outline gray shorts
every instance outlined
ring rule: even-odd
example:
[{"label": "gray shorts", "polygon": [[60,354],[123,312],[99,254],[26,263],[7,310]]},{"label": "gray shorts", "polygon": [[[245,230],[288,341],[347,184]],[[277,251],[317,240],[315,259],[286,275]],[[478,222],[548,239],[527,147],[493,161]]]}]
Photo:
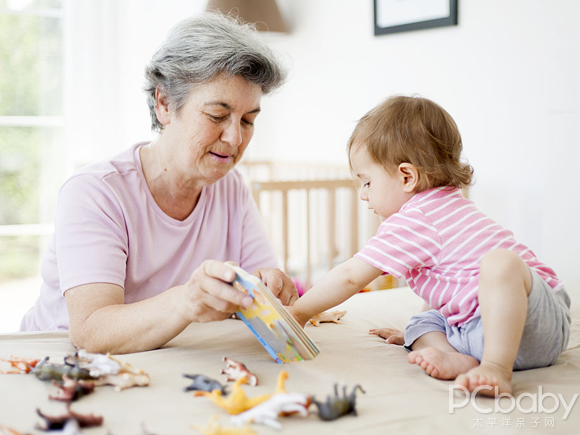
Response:
[{"label": "gray shorts", "polygon": [[[514,366],[514,370],[520,370],[550,366],[554,364],[567,346],[569,340],[571,319],[570,310],[570,297],[564,289],[556,292],[534,271],[530,269],[532,273],[532,288],[528,297],[528,305],[527,316],[522,338]],[[445,333],[449,342],[458,352],[472,356],[481,362],[484,344],[483,327],[480,315],[459,327],[449,325],[444,317],[437,310],[429,310],[412,317],[405,331],[405,347],[410,350],[412,343],[427,332],[441,332]]]}]

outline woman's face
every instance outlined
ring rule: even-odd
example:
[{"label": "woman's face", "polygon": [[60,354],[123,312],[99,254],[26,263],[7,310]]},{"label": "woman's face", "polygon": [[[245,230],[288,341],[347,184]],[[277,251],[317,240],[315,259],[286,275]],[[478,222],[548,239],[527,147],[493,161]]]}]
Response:
[{"label": "woman's face", "polygon": [[172,141],[169,150],[173,153],[170,159],[182,178],[197,185],[211,184],[226,175],[240,160],[254,133],[254,122],[260,111],[261,88],[238,76],[229,77],[219,76],[211,82],[195,86],[192,90],[185,104],[178,113],[168,110],[163,103],[157,105],[158,115],[164,127],[162,134],[164,140]]}]

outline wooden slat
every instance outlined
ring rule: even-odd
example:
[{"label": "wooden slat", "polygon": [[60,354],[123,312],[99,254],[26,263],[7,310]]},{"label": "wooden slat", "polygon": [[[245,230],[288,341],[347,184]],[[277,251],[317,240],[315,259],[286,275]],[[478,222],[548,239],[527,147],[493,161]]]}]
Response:
[{"label": "wooden slat", "polygon": [[336,200],[337,188],[332,188],[334,189],[329,189],[327,193],[328,197],[328,211],[327,209],[328,217],[327,221],[328,223],[328,260],[329,270],[333,267],[334,263],[334,259],[338,256],[338,251],[336,241]]},{"label": "wooden slat", "polygon": [[351,237],[350,244],[351,252],[351,256],[354,256],[358,251],[358,230],[359,226],[358,213],[358,191],[355,189],[351,191],[352,202],[351,203],[351,227],[353,230],[350,235]]},{"label": "wooden slat", "polygon": [[[305,284],[308,289],[312,279],[312,236],[311,214],[314,210],[319,212],[319,207],[312,207],[312,202],[311,190],[325,190],[328,200],[326,204],[327,216],[320,229],[326,228],[328,239],[328,252],[326,256],[329,269],[333,267],[340,252],[340,247],[337,242],[337,211],[338,192],[342,189],[348,190],[350,196],[344,197],[350,212],[346,210],[340,211],[346,215],[348,229],[339,235],[346,238],[347,244],[347,256],[350,252],[353,256],[358,250],[358,199],[357,190],[352,179],[347,178],[343,179],[311,180],[277,181],[256,181],[252,183],[252,194],[260,208],[260,194],[279,192],[282,197],[282,261],[284,270],[289,273],[289,212],[288,195],[290,191],[305,191],[306,197],[306,204],[301,213],[306,213],[306,251]],[[319,217],[324,220],[324,215]]]},{"label": "wooden slat", "polygon": [[286,191],[282,191],[282,226],[283,248],[283,263],[284,271],[288,272],[288,254],[289,250],[288,241],[288,191],[284,190]]},{"label": "wooden slat", "polygon": [[306,244],[307,250],[306,248],[307,253],[306,260],[306,282],[305,284],[306,288],[309,288],[311,283],[311,238],[310,215],[310,191],[308,188],[306,191]]},{"label": "wooden slat", "polygon": [[297,190],[302,189],[322,189],[345,188],[351,188],[356,189],[352,179],[333,179],[331,180],[308,180],[286,181],[257,181],[252,184],[254,190],[268,191],[272,191],[276,190],[281,191]]}]

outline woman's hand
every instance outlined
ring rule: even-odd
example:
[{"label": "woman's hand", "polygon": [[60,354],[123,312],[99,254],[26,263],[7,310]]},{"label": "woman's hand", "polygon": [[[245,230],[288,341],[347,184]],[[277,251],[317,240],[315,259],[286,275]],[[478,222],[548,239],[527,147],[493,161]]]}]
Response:
[{"label": "woman's hand", "polygon": [[185,316],[189,322],[210,322],[227,318],[241,307],[247,307],[251,305],[253,300],[248,294],[235,289],[231,284],[235,277],[235,272],[228,264],[215,260],[206,260],[194,271],[190,279],[183,287],[186,295]]},{"label": "woman's hand", "polygon": [[279,269],[273,268],[260,268],[253,273],[253,275],[257,276],[280,301],[284,306],[292,306],[299,296],[297,291],[295,285],[288,275],[287,275]]}]

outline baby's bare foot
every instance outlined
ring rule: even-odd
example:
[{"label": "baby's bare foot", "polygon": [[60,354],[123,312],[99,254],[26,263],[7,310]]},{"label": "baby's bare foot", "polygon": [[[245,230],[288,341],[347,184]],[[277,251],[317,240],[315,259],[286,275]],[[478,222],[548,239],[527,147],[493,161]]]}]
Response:
[{"label": "baby's bare foot", "polygon": [[391,344],[400,345],[404,345],[405,341],[403,332],[397,329],[389,328],[383,328],[379,329],[370,329],[369,334],[373,335],[377,335],[384,339],[386,343]]},{"label": "baby's bare foot", "polygon": [[[463,386],[471,392],[477,390],[480,394],[493,397],[499,394],[505,393],[510,394],[512,391],[511,383],[512,371],[491,363],[482,362],[479,366],[474,368],[463,374],[457,376],[455,384]],[[491,388],[477,388],[484,386]]]},{"label": "baby's bare foot", "polygon": [[473,357],[453,351],[454,352],[445,352],[433,347],[427,347],[419,350],[410,352],[407,359],[409,363],[416,364],[421,368],[429,375],[435,378],[443,380],[449,380],[454,379],[458,376],[465,373],[479,365],[478,361]]}]

